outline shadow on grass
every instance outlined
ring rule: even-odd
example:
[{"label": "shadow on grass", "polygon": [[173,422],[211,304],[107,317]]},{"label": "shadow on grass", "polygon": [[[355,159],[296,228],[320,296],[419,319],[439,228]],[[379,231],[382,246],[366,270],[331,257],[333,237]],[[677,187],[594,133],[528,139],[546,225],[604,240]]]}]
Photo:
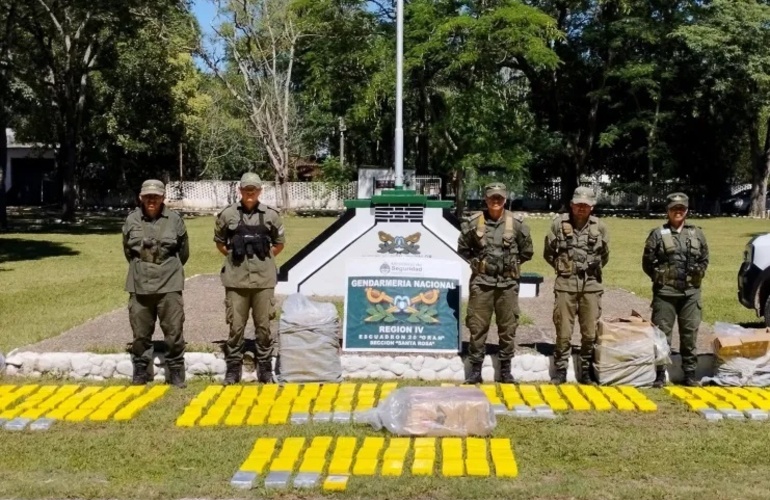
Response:
[{"label": "shadow on grass", "polygon": [[19,238],[5,238],[0,241],[0,263],[37,260],[49,257],[68,256],[78,255],[80,252],[71,249],[64,244],[56,242],[23,239]]},{"label": "shadow on grass", "polygon": [[751,238],[761,236],[770,233],[770,231],[765,231],[767,232],[761,232],[745,233],[741,236],[748,238]]},{"label": "shadow on grass", "polygon": [[60,211],[40,207],[26,208],[9,209],[8,220],[9,227],[7,233],[29,233],[34,234],[45,233],[78,235],[95,234],[115,234],[120,232],[124,221],[130,210],[124,209],[89,211],[80,211],[76,213],[74,222],[62,222]]}]

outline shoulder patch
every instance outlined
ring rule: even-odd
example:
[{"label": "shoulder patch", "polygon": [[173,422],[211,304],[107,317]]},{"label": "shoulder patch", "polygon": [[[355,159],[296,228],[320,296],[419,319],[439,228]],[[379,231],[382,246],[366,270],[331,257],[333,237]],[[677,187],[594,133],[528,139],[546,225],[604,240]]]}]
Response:
[{"label": "shoulder patch", "polygon": [[522,212],[513,212],[513,218],[518,221],[521,222],[523,222],[525,218],[525,214]]}]

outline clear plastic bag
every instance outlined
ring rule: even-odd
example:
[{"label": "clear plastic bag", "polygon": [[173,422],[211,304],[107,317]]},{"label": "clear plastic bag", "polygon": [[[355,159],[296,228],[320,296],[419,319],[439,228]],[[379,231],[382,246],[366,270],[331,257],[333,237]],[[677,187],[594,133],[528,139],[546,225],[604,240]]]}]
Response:
[{"label": "clear plastic bag", "polygon": [[337,310],[334,304],[313,301],[301,294],[292,294],[285,300],[279,324],[280,373],[277,378],[282,382],[340,382],[342,378],[342,369],[339,354],[339,323]]},{"label": "clear plastic bag", "polygon": [[[743,356],[741,350],[726,350],[721,352],[715,345],[715,377],[704,377],[702,382],[723,386],[741,387],[743,386],[764,387],[770,386],[770,353],[755,358]],[[737,325],[723,322],[716,322],[713,327],[716,337],[748,337],[755,331]]]},{"label": "clear plastic bag", "polygon": [[655,345],[655,366],[664,366],[672,364],[671,357],[671,350],[666,337],[662,330],[655,326],[653,326],[650,336]]},{"label": "clear plastic bag", "polygon": [[751,333],[751,331],[745,328],[738,325],[722,322],[714,322],[713,328],[715,335],[720,336],[739,336]]},{"label": "clear plastic bag", "polygon": [[357,415],[356,422],[372,425],[376,430],[384,428],[393,434],[409,436],[488,436],[496,427],[496,419],[492,406],[484,392],[475,388],[445,387],[408,387],[395,390],[375,408]]},{"label": "clear plastic bag", "polygon": [[741,387],[745,386],[758,387],[766,387],[770,386],[770,354],[754,359],[742,357],[736,357],[724,359],[717,358],[716,372],[714,377],[704,377],[702,382],[723,386]]},{"label": "clear plastic bag", "polygon": [[[312,301],[307,296],[297,293],[288,296],[282,306],[282,312],[280,320],[281,326],[281,331],[291,332],[292,329],[321,328],[326,333],[333,325],[336,327],[339,317],[336,307],[333,303]],[[332,334],[337,335],[336,328]]]},{"label": "clear plastic bag", "polygon": [[617,349],[622,349],[624,344],[631,346],[635,342],[645,339],[652,341],[655,347],[654,362],[655,366],[663,366],[671,364],[671,350],[665,335],[658,327],[645,320],[637,312],[632,311],[631,317],[600,321],[600,334],[597,342],[602,345]]},{"label": "clear plastic bag", "polygon": [[596,359],[594,366],[598,382],[602,385],[625,385],[637,387],[643,387],[650,386],[654,382],[656,373],[655,366],[657,347],[653,339],[649,338],[639,338],[641,339],[607,345],[597,345],[595,353]]}]

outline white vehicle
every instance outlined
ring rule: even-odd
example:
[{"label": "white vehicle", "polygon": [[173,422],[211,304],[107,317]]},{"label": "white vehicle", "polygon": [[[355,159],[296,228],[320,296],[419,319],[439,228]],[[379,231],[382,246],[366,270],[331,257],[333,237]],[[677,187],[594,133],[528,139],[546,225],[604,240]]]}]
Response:
[{"label": "white vehicle", "polygon": [[744,259],[738,274],[738,298],[742,305],[755,311],[759,317],[764,317],[765,324],[770,326],[770,234],[764,234],[752,238],[746,246],[744,253]]}]

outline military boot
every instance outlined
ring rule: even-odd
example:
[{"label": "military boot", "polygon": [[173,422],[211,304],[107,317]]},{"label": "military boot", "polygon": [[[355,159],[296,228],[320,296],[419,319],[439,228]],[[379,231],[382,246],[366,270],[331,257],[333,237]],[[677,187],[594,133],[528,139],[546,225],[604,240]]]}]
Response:
[{"label": "military boot", "polygon": [[[480,384],[483,382],[482,377],[482,363],[473,363],[471,366],[471,370],[469,374],[464,383],[470,385]],[[502,368],[502,362],[501,365]]]},{"label": "military boot", "polygon": [[178,367],[169,368],[170,372],[170,384],[178,388],[183,389],[187,387],[185,380],[186,376],[184,366]]},{"label": "military boot", "polygon": [[665,385],[666,379],[666,371],[664,367],[656,367],[656,377],[653,383],[652,388],[661,388]]},{"label": "military boot", "polygon": [[554,375],[551,380],[551,383],[555,385],[560,385],[566,383],[566,369],[557,369]]},{"label": "military boot", "polygon": [[223,382],[223,386],[232,385],[241,382],[242,366],[242,362],[231,362],[227,364],[227,365],[225,378]]},{"label": "military boot", "polygon": [[258,362],[258,383],[268,384],[273,383],[273,377],[272,364],[270,361]]},{"label": "military boot", "polygon": [[512,374],[511,369],[511,360],[501,360],[500,363],[500,383],[505,384],[515,384],[515,380]]},{"label": "military boot", "polygon": [[589,361],[582,361],[580,367],[579,377],[576,372],[576,377],[579,384],[584,385],[597,385],[597,381],[594,376],[593,363]]},{"label": "military boot", "polygon": [[590,368],[582,368],[579,376],[578,383],[582,385],[597,385],[591,376]]},{"label": "military boot", "polygon": [[133,368],[132,385],[146,385],[149,381],[148,371],[147,364],[143,363],[133,362]]},{"label": "military boot", "polygon": [[694,371],[686,371],[684,374],[684,378],[683,385],[687,387],[699,387],[701,386],[700,382],[696,379]]}]

